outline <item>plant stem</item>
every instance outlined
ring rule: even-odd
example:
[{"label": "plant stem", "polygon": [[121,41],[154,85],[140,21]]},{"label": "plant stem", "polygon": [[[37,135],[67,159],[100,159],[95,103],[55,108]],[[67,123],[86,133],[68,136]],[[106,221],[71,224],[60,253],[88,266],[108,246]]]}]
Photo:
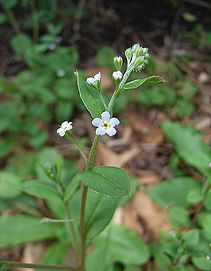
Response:
[{"label": "plant stem", "polygon": [[39,21],[36,7],[36,3],[35,0],[32,0],[31,2],[31,6],[33,18],[33,39],[35,43],[37,43],[39,39]]},{"label": "plant stem", "polygon": [[14,30],[17,35],[21,34],[21,31],[18,23],[16,19],[14,14],[11,9],[6,6],[8,5],[5,5],[4,1],[0,2],[2,3],[3,8],[5,11],[10,22],[10,23],[12,26]]},{"label": "plant stem", "polygon": [[[85,228],[85,224],[84,222],[85,218],[86,200],[87,200],[88,188],[86,185],[83,185],[82,195],[81,199],[80,212],[80,228],[81,246],[81,267],[80,271],[84,271],[85,269],[86,247],[86,243]],[[100,136],[98,136],[96,135],[92,144],[88,159],[87,164],[86,171],[91,170],[93,166],[95,157],[96,155],[97,146],[99,142]]]},{"label": "plant stem", "polygon": [[27,263],[23,263],[12,261],[0,261],[0,268],[3,264],[4,265],[7,267],[13,267],[26,268],[41,269],[58,270],[63,270],[76,271],[80,269],[76,267],[76,268],[74,267],[62,265],[55,265],[39,264]]},{"label": "plant stem", "polygon": [[133,70],[133,63],[131,63],[128,67],[119,85],[114,92],[112,96],[108,105],[108,111],[112,113],[113,106],[118,94],[121,93],[122,90],[131,73]]},{"label": "plant stem", "polygon": [[86,162],[87,162],[87,158],[85,154],[83,152],[81,146],[78,142],[78,141],[71,132],[68,132],[67,134],[72,140],[80,153]]}]

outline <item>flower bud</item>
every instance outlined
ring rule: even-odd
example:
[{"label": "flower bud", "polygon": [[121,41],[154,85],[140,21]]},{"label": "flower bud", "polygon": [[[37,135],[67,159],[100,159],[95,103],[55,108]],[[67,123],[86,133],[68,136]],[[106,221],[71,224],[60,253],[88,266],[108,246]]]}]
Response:
[{"label": "flower bud", "polygon": [[117,70],[121,70],[123,64],[123,60],[121,56],[118,56],[114,58],[114,63],[115,67]]},{"label": "flower bud", "polygon": [[118,70],[118,71],[113,72],[113,75],[112,75],[115,81],[116,79],[116,81],[119,80],[119,82],[122,78],[122,72]]},{"label": "flower bud", "polygon": [[134,44],[132,48],[132,52],[137,56],[140,56],[141,54],[141,48],[139,44]]},{"label": "flower bud", "polygon": [[132,56],[132,52],[131,48],[129,48],[125,50],[125,57],[129,60]]}]

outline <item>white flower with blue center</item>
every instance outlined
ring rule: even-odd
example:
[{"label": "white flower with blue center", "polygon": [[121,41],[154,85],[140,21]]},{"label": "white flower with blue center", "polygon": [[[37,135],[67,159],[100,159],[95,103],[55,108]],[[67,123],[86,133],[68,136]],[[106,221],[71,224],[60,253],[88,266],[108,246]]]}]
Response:
[{"label": "white flower with blue center", "polygon": [[111,119],[110,114],[108,111],[106,111],[101,114],[101,118],[96,118],[92,120],[92,124],[96,127],[97,127],[96,131],[96,135],[102,136],[106,134],[110,136],[114,136],[117,132],[115,128],[114,128],[115,126],[120,124],[120,122],[117,118],[113,117]]},{"label": "white flower with blue center", "polygon": [[72,122],[65,121],[61,124],[60,128],[57,129],[57,132],[61,138],[62,137],[66,134],[66,132],[72,129],[73,128],[72,123]]},{"label": "white flower with blue center", "polygon": [[93,85],[95,87],[99,87],[100,85],[101,77],[101,73],[100,72],[95,75],[93,76],[95,77],[90,77],[86,79],[86,81],[89,85]]}]

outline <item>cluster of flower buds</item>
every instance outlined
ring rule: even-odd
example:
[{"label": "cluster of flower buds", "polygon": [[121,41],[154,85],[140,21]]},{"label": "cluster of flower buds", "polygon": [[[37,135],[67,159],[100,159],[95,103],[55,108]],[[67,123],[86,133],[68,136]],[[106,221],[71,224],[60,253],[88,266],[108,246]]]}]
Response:
[{"label": "cluster of flower buds", "polygon": [[133,70],[136,71],[140,71],[144,69],[146,65],[147,63],[148,65],[148,60],[150,56],[148,52],[148,48],[141,47],[139,44],[134,44],[132,48],[128,48],[125,52],[125,54],[127,61],[128,66],[133,66]]}]

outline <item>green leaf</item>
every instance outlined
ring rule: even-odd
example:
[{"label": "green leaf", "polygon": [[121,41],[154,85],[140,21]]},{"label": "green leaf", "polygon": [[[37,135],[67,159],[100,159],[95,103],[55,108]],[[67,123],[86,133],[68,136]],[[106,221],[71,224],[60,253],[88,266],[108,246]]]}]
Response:
[{"label": "green leaf", "polygon": [[100,246],[104,246],[108,242],[109,253],[111,253],[112,257],[113,260],[117,261],[126,265],[134,264],[135,265],[139,265],[143,264],[148,260],[149,256],[149,251],[147,245],[143,242],[141,238],[134,233],[120,225],[111,225],[96,239],[95,244],[96,242],[96,247]]},{"label": "green leaf", "polygon": [[211,47],[211,31],[207,33],[204,38],[204,45],[208,47]]},{"label": "green leaf", "polygon": [[68,103],[69,102],[70,103],[74,97],[75,97],[77,93],[77,89],[74,81],[69,79],[63,78],[64,79],[57,80],[55,84],[55,90],[59,98],[66,100],[69,99]]},{"label": "green leaf", "polygon": [[166,137],[171,141],[175,148],[178,154],[185,162],[199,170],[203,175],[208,176],[210,175],[210,170],[208,165],[211,160],[211,156],[207,145],[203,142],[199,133],[197,130],[190,126],[180,125],[182,124],[167,121],[162,124],[162,129]]},{"label": "green leaf", "polygon": [[17,35],[13,38],[11,40],[11,46],[13,50],[18,56],[23,57],[27,55],[27,51],[31,50],[32,46],[32,44],[31,40],[28,35],[22,34],[18,34],[20,35]]},{"label": "green leaf", "polygon": [[200,186],[199,182],[198,182],[190,177],[178,177],[176,178],[170,179],[155,185],[151,188],[149,189],[149,193],[153,200],[163,207],[167,207],[171,204],[172,204],[183,207],[187,206],[188,204],[186,201],[186,197],[190,190],[193,189],[199,188]]},{"label": "green leaf", "polygon": [[77,71],[76,70],[77,83],[80,96],[85,106],[93,118],[98,117],[101,115],[101,114],[105,109],[103,104],[101,100],[99,91],[95,89],[95,88],[87,84],[81,77]]},{"label": "green leaf", "polygon": [[194,112],[194,108],[192,103],[191,101],[185,100],[181,98],[179,100],[179,97],[176,101],[176,112],[177,116],[182,117],[189,116]]},{"label": "green leaf", "polygon": [[1,118],[0,127],[0,132],[1,132],[8,129],[9,130],[10,130],[12,125],[15,117],[16,119],[19,112],[19,107],[20,105],[16,102],[12,101],[14,102],[7,102],[1,103],[0,110],[0,120]]},{"label": "green leaf", "polygon": [[3,5],[7,7],[8,8],[12,8],[16,6],[17,4],[17,0],[3,0]]},{"label": "green leaf", "polygon": [[129,82],[125,84],[123,92],[125,90],[131,89],[134,89],[144,85],[145,86],[155,86],[159,84],[165,83],[166,82],[162,77],[156,76],[152,76],[142,79],[137,79],[133,81]]},{"label": "green leaf", "polygon": [[58,101],[56,108],[56,112],[55,110],[56,115],[56,119],[59,123],[62,122],[67,119],[70,119],[72,115],[73,109],[73,104],[69,101],[68,100],[66,101],[60,100],[62,101]]},{"label": "green leaf", "polygon": [[86,235],[89,240],[93,238],[103,231],[107,225],[108,225],[111,220],[116,209],[118,204],[118,198],[114,198],[110,199],[110,198],[99,194],[95,192],[90,190],[88,193],[86,209],[85,218],[85,229]]},{"label": "green leaf", "polygon": [[205,208],[209,211],[211,211],[211,190],[210,188],[205,198],[204,203]]},{"label": "green leaf", "polygon": [[184,233],[183,235],[183,239],[185,242],[185,246],[189,247],[187,248],[192,248],[193,246],[193,248],[197,246],[199,242],[199,230],[197,229],[194,229],[190,230]]},{"label": "green leaf", "polygon": [[[42,262],[46,264],[62,264],[64,263],[64,259],[68,251],[69,245],[69,244],[64,243],[60,242],[54,242],[53,244],[49,246],[45,252],[44,257],[43,255],[43,260]],[[42,271],[47,271],[47,269],[42,269]]]},{"label": "green leaf", "polygon": [[13,174],[9,172],[3,171],[1,171],[0,174],[0,197],[7,198],[13,198],[21,194],[21,180],[18,175]]},{"label": "green leaf", "polygon": [[113,48],[105,46],[106,47],[100,47],[97,52],[97,62],[99,66],[103,67],[107,67],[112,69],[114,65],[113,62],[114,57],[118,54],[117,53]]},{"label": "green leaf", "polygon": [[201,202],[203,200],[203,196],[204,197],[201,189],[195,189],[193,190],[192,190],[187,194],[186,201],[191,204],[195,204]]},{"label": "green leaf", "polygon": [[176,96],[176,95],[175,91],[167,86],[158,86],[150,89],[148,88],[143,88],[139,94],[138,98],[140,103],[147,107],[156,106],[160,106],[164,105],[168,106],[174,103]]},{"label": "green leaf", "polygon": [[[90,241],[92,239],[105,229],[105,228],[109,223],[110,222],[117,207],[119,200],[119,198],[113,198],[111,199],[110,197],[104,196],[91,190],[88,191],[87,199],[85,217],[85,229],[86,239]],[[78,218],[79,220],[80,206],[81,194],[81,190],[78,190],[73,196],[70,201],[69,206],[71,207],[72,215],[72,216]]]},{"label": "green leaf", "polygon": [[29,177],[34,176],[35,172],[36,156],[36,154],[32,152],[33,153],[29,153],[19,154],[15,155],[10,158],[7,166],[6,169],[11,172],[20,176],[25,179]]},{"label": "green leaf", "polygon": [[[62,157],[56,149],[52,148],[44,148],[38,155],[38,161],[36,169],[36,173],[37,173],[39,179],[43,181],[52,181],[52,179],[49,173],[51,173],[55,174],[55,169],[59,177],[60,175],[61,177],[61,173],[63,166],[63,161]],[[51,176],[54,177],[56,176]]]},{"label": "green leaf", "polygon": [[31,180],[26,182],[22,184],[22,190],[27,193],[36,197],[41,198],[48,200],[54,199],[56,198],[60,198],[60,196],[54,185],[48,182],[45,182],[37,180],[33,180],[32,182]]},{"label": "green leaf", "polygon": [[211,261],[206,259],[206,256],[202,257],[196,257],[192,258],[192,261],[195,267],[196,266],[199,270],[206,271],[210,271],[211,269]]},{"label": "green leaf", "polygon": [[5,138],[0,138],[0,158],[2,158],[8,155],[12,150],[16,143],[13,137],[9,137]]},{"label": "green leaf", "polygon": [[2,24],[6,22],[7,21],[7,17],[4,13],[0,13],[0,24]]},{"label": "green leaf", "polygon": [[64,200],[67,201],[71,199],[78,187],[80,183],[80,178],[79,180],[78,175],[76,175],[70,182],[68,186],[66,187],[65,192]]},{"label": "green leaf", "polygon": [[114,197],[122,197],[130,194],[130,177],[125,174],[123,170],[115,167],[105,166],[96,166],[90,171],[86,171],[82,173],[80,173],[79,177],[87,186],[101,194]]},{"label": "green leaf", "polygon": [[198,222],[201,226],[203,230],[203,232],[207,239],[211,239],[211,218],[210,213],[206,212],[201,212],[198,217]]},{"label": "green leaf", "polygon": [[10,216],[4,216],[0,217],[0,233],[1,231],[0,240],[0,248],[8,247],[17,245],[22,244],[26,242],[30,242],[35,241],[52,238],[56,237],[56,230],[55,225],[53,226],[52,224],[48,223],[49,224],[44,224],[40,223],[40,219],[39,219],[32,217],[20,215],[16,216],[8,217]]},{"label": "green leaf", "polygon": [[189,214],[188,210],[182,207],[178,206],[174,206],[170,208],[168,212],[169,213],[169,217],[172,224],[176,227],[188,227],[190,222]]}]

